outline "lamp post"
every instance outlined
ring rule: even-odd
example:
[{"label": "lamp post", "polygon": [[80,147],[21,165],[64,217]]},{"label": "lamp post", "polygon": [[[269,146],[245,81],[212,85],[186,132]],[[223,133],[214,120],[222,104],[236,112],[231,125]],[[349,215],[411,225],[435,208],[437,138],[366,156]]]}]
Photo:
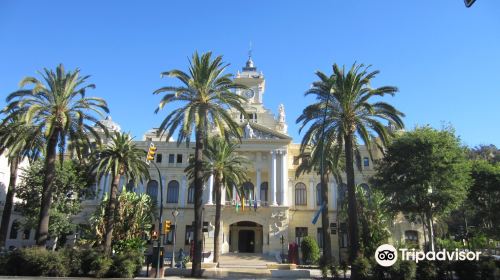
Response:
[{"label": "lamp post", "polygon": [[175,268],[175,255],[176,237],[176,228],[177,230],[176,223],[176,219],[179,213],[180,212],[176,209],[175,208],[172,212],[172,216],[174,217],[174,223],[173,240],[173,248],[172,257],[171,268]]}]

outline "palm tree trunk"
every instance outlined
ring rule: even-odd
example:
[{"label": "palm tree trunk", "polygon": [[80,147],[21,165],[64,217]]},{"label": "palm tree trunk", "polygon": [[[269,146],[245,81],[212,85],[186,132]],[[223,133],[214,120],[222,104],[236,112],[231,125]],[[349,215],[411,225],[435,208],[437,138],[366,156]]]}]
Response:
[{"label": "palm tree trunk", "polygon": [[108,204],[105,215],[105,224],[104,247],[104,251],[107,256],[111,255],[113,231],[114,227],[114,218],[117,206],[117,198],[118,186],[120,178],[120,174],[115,174],[117,175],[113,175],[113,179],[110,191],[110,196]]},{"label": "palm tree trunk", "polygon": [[[203,207],[202,203],[203,187],[203,173],[202,166],[203,162],[204,138],[204,132],[202,128],[200,128],[201,124],[200,124],[196,131],[195,156],[195,160],[194,171],[195,175],[194,182],[195,184],[194,201],[194,252],[191,275],[193,277],[201,277],[202,272],[201,268],[203,244],[202,222],[202,215]],[[205,114],[200,112],[200,116]]]},{"label": "palm tree trunk", "polygon": [[359,235],[357,206],[355,190],[354,166],[353,145],[353,134],[351,133],[344,136],[345,144],[346,168],[347,183],[348,199],[348,219],[349,229],[350,249],[350,253],[349,258],[352,263],[359,255],[360,251]]},{"label": "palm tree trunk", "polygon": [[327,189],[328,176],[325,171],[321,178],[321,201],[325,204],[325,208],[323,208],[321,215],[322,224],[323,246],[323,258],[328,266],[331,262],[332,258],[331,249],[331,241],[329,227],[330,227],[329,223],[328,210],[328,187]]},{"label": "palm tree trunk", "polygon": [[6,242],[10,220],[11,215],[13,207],[14,198],[16,189],[16,185],[17,175],[19,163],[19,158],[16,157],[11,160],[10,167],[10,174],[9,185],[8,190],[6,196],[6,200],[3,212],[2,217],[0,228],[0,247],[4,247]]},{"label": "palm tree trunk", "polygon": [[214,263],[218,263],[218,261],[220,253],[220,243],[219,237],[220,233],[221,211],[221,181],[220,174],[216,174],[214,181],[215,192],[216,198],[216,206],[215,219],[214,252],[214,256],[213,261]]},{"label": "palm tree trunk", "polygon": [[36,233],[36,244],[37,246],[45,248],[48,237],[50,211],[52,200],[53,187],[53,183],[55,178],[56,158],[56,150],[58,139],[59,129],[55,129],[49,139],[47,143],[46,157],[44,165],[45,175],[43,184],[42,189],[42,193],[40,210],[39,215],[39,221]]}]

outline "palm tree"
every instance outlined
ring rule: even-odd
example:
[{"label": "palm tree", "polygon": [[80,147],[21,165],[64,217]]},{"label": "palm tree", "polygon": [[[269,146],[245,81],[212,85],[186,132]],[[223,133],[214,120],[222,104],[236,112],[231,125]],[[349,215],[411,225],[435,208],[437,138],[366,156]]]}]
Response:
[{"label": "palm tree", "polygon": [[[358,217],[355,192],[354,171],[354,159],[357,148],[356,135],[364,144],[372,158],[372,146],[376,135],[379,140],[375,141],[376,146],[386,145],[391,133],[379,120],[387,120],[390,125],[398,129],[404,127],[401,117],[405,115],[387,103],[379,101],[371,103],[369,98],[376,97],[382,97],[387,94],[394,95],[398,88],[391,86],[384,86],[377,88],[371,88],[370,84],[372,80],[380,71],[369,72],[369,66],[355,64],[346,72],[345,67],[339,68],[337,64],[333,64],[333,74],[329,76],[319,71],[316,74],[320,80],[313,83],[312,88],[306,92],[306,95],[315,95],[317,102],[306,107],[297,122],[303,121],[302,128],[311,122],[310,131],[324,130],[323,141],[337,142],[334,146],[334,154],[340,154],[343,147],[345,154],[345,161],[348,195],[348,215],[350,242],[350,260],[357,258],[360,252],[358,224]],[[356,164],[360,165],[359,159]]]},{"label": "palm tree", "polygon": [[20,116],[17,114],[12,114],[9,118],[5,118],[0,125],[0,154],[4,154],[8,158],[8,162],[10,167],[10,174],[8,190],[6,195],[6,199],[0,227],[0,247],[5,246],[6,239],[12,211],[13,207],[14,198],[16,191],[16,183],[19,165],[25,158],[29,159],[30,163],[35,161],[39,156],[43,147],[43,137],[37,130],[33,130],[31,126],[20,120]]},{"label": "palm tree", "polygon": [[148,164],[145,161],[146,152],[136,146],[133,142],[129,134],[116,132],[111,135],[111,141],[104,147],[96,151],[93,158],[93,169],[97,174],[99,180],[107,174],[111,174],[112,178],[110,191],[109,202],[105,211],[104,249],[105,254],[110,255],[111,251],[112,240],[114,224],[114,217],[116,213],[118,187],[121,177],[124,176],[127,182],[132,181],[134,185],[145,178],[149,178]]},{"label": "palm tree", "polygon": [[[99,136],[92,124],[95,123],[104,130],[105,129],[92,114],[103,116],[103,112],[109,112],[106,102],[99,98],[85,96],[87,89],[96,87],[92,84],[86,84],[88,76],[80,76],[80,69],[66,72],[61,63],[54,71],[47,69],[39,73],[42,78],[41,80],[33,77],[26,77],[20,83],[21,89],[10,94],[6,99],[8,103],[6,110],[15,114],[22,114],[22,120],[33,127],[39,133],[44,135],[46,143],[45,152],[45,167],[46,173],[44,178],[38,226],[36,232],[36,244],[44,248],[48,237],[49,219],[49,212],[51,204],[53,188],[53,182],[55,177],[56,159],[57,154],[56,149],[59,145],[60,155],[62,160],[66,144],[73,145],[82,141],[89,143],[91,138],[99,141]],[[28,85],[33,85],[33,89],[23,89]]]},{"label": "palm tree", "polygon": [[207,147],[204,151],[204,170],[207,170],[209,174],[213,175],[216,200],[215,226],[214,245],[214,257],[213,262],[217,264],[220,255],[219,240],[221,216],[221,206],[222,186],[239,186],[247,181],[247,171],[245,167],[249,162],[245,157],[239,156],[236,152],[237,145],[231,142],[228,142],[219,137],[216,137],[209,139]]},{"label": "palm tree", "polygon": [[335,145],[335,142],[330,142],[328,147],[322,148],[322,141],[318,140],[321,135],[313,132],[305,134],[310,137],[302,140],[299,157],[300,163],[296,170],[296,177],[299,177],[301,174],[314,172],[320,175],[320,187],[322,207],[321,218],[322,222],[323,248],[323,257],[327,264],[330,264],[332,260],[331,249],[332,249],[329,229],[328,206],[328,191],[327,182],[329,181],[329,177],[332,176],[338,184],[342,182],[341,174],[345,169],[339,159],[343,155],[334,154],[332,145]]},{"label": "palm tree", "polygon": [[233,89],[242,89],[246,87],[233,83],[232,75],[223,73],[228,65],[223,63],[221,55],[211,60],[211,52],[205,53],[200,57],[196,51],[191,60],[188,74],[180,70],[173,70],[162,73],[162,76],[174,77],[180,82],[180,86],[167,86],[156,90],[154,94],[166,92],[155,111],[156,114],[168,104],[178,101],[184,103],[184,105],[170,112],[161,124],[159,130],[162,134],[166,134],[167,140],[178,130],[178,144],[184,141],[188,142],[194,131],[195,141],[194,170],[194,184],[195,188],[194,197],[194,254],[192,270],[192,276],[201,277],[202,245],[202,219],[203,167],[203,151],[209,129],[213,126],[224,138],[229,139],[231,135],[240,138],[243,131],[231,117],[227,110],[232,107],[244,114],[242,104],[244,98],[234,93]]}]

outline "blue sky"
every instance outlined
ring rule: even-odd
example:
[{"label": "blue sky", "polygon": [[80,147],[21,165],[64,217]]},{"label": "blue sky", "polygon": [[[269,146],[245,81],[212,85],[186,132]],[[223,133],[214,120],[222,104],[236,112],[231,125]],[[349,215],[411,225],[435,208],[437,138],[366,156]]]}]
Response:
[{"label": "blue sky", "polygon": [[465,144],[472,146],[492,143],[500,147],[500,128],[497,115],[500,102],[500,0],[479,0],[468,10],[462,0],[376,1],[371,0],[345,1],[263,1],[39,1],[1,0],[0,8],[0,106],[4,105],[4,96],[16,89],[21,79],[45,67],[53,68],[60,62],[68,68],[80,67],[83,73],[92,75],[91,80],[98,87],[89,94],[108,100],[112,118],[138,138],[149,128],[158,126],[167,111],[154,115],[160,97],[151,95],[155,89],[173,82],[167,78],[160,79],[160,72],[176,68],[186,70],[189,56],[196,50],[202,52],[210,50],[223,55],[225,61],[231,63],[228,71],[235,72],[246,62],[250,40],[253,45],[253,57],[257,67],[265,73],[267,89],[264,98],[265,105],[276,113],[279,104],[284,103],[291,136],[299,143],[300,137],[295,121],[309,100],[302,96],[315,79],[314,73],[317,69],[329,73],[333,62],[350,65],[354,62],[370,64],[381,72],[372,86],[395,85],[401,92],[386,100],[404,112],[407,129],[426,124],[439,128],[445,123],[453,125]]}]

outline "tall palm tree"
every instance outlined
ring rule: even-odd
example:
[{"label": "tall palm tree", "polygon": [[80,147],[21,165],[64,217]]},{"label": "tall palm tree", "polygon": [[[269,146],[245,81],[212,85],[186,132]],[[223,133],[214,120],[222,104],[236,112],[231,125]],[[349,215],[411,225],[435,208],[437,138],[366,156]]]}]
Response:
[{"label": "tall palm tree", "polygon": [[328,190],[327,183],[331,175],[338,184],[342,182],[341,173],[346,169],[340,161],[341,154],[333,154],[335,142],[326,143],[330,146],[323,148],[320,138],[321,134],[317,134],[313,131],[305,134],[310,138],[305,138],[302,140],[299,157],[300,163],[296,170],[296,177],[299,177],[301,174],[314,172],[320,175],[320,182],[321,204],[322,210],[321,214],[323,243],[323,257],[326,263],[331,263],[332,258],[331,251],[332,247],[330,235],[328,230],[330,225],[328,215]]},{"label": "tall palm tree", "polygon": [[192,276],[201,277],[202,245],[202,222],[203,164],[203,152],[209,129],[214,126],[222,136],[228,139],[232,136],[240,138],[242,133],[241,129],[226,110],[232,107],[244,114],[242,103],[245,99],[232,91],[245,88],[245,86],[234,83],[230,74],[223,74],[228,64],[223,63],[221,55],[212,60],[210,51],[200,57],[196,51],[189,62],[190,66],[188,73],[178,70],[173,70],[162,73],[162,76],[174,77],[180,82],[180,86],[167,86],[156,90],[154,94],[166,92],[154,113],[156,113],[163,109],[168,103],[180,102],[185,104],[168,114],[161,124],[159,130],[162,134],[166,134],[167,140],[178,130],[178,144],[184,141],[188,142],[194,131],[195,143],[194,168],[194,185],[195,189],[194,196],[194,254],[192,270]]},{"label": "tall palm tree", "polygon": [[10,117],[4,119],[0,125],[0,154],[3,154],[7,157],[10,169],[10,173],[9,184],[6,196],[6,201],[4,207],[0,228],[0,247],[5,246],[6,239],[12,211],[16,189],[16,183],[19,165],[24,159],[28,159],[30,162],[34,162],[40,155],[42,149],[43,151],[43,137],[39,132],[20,120],[20,115],[16,114],[11,114]]},{"label": "tall palm tree", "polygon": [[111,141],[104,147],[96,151],[93,157],[93,169],[97,174],[99,180],[107,174],[111,174],[112,178],[109,198],[109,202],[105,211],[104,251],[106,255],[111,255],[111,249],[115,215],[118,201],[117,200],[118,187],[121,177],[125,177],[126,182],[132,181],[134,185],[145,178],[149,178],[148,164],[145,161],[146,152],[135,145],[132,140],[129,134],[116,132],[111,135]]},{"label": "tall palm tree", "polygon": [[247,171],[245,167],[249,162],[245,157],[241,156],[236,153],[237,145],[232,142],[228,142],[219,137],[216,137],[209,139],[207,147],[204,151],[204,170],[208,171],[208,174],[213,175],[216,200],[215,226],[214,245],[214,257],[213,262],[217,264],[220,253],[219,241],[221,216],[221,208],[222,186],[240,186],[247,181]]},{"label": "tall palm tree", "polygon": [[[44,180],[38,226],[36,232],[36,244],[44,248],[48,237],[49,217],[49,212],[51,204],[56,165],[57,147],[59,146],[61,160],[67,144],[77,143],[83,140],[88,143],[93,139],[99,141],[99,136],[92,124],[96,124],[105,130],[104,126],[99,123],[94,114],[103,116],[103,112],[109,112],[106,102],[102,99],[94,97],[85,97],[86,89],[95,88],[94,84],[86,84],[88,76],[80,76],[80,69],[66,72],[62,64],[59,64],[55,71],[47,69],[39,73],[42,79],[40,80],[34,77],[26,77],[20,83],[21,89],[10,94],[6,99],[8,103],[6,110],[14,114],[22,114],[22,120],[33,127],[33,129],[44,135],[46,143],[45,152],[45,168],[46,172]],[[33,85],[33,89],[23,89],[28,85]]]},{"label": "tall palm tree", "polygon": [[319,71],[316,74],[320,80],[313,83],[313,87],[307,91],[305,95],[314,95],[317,102],[306,107],[302,115],[298,118],[297,122],[303,121],[303,127],[310,123],[312,130],[324,129],[323,141],[335,141],[334,154],[340,154],[343,147],[345,154],[345,161],[348,195],[348,215],[350,242],[350,260],[357,258],[360,252],[358,224],[358,217],[355,192],[354,171],[354,159],[357,147],[356,135],[364,144],[372,158],[372,145],[384,146],[392,133],[379,121],[386,120],[392,126],[399,129],[405,127],[401,118],[405,115],[389,104],[381,101],[371,102],[370,98],[377,97],[382,97],[387,94],[394,95],[398,88],[391,86],[385,86],[374,88],[370,87],[371,81],[380,71],[369,71],[369,66],[355,64],[347,71],[334,63],[333,67],[333,74],[329,76]]}]

